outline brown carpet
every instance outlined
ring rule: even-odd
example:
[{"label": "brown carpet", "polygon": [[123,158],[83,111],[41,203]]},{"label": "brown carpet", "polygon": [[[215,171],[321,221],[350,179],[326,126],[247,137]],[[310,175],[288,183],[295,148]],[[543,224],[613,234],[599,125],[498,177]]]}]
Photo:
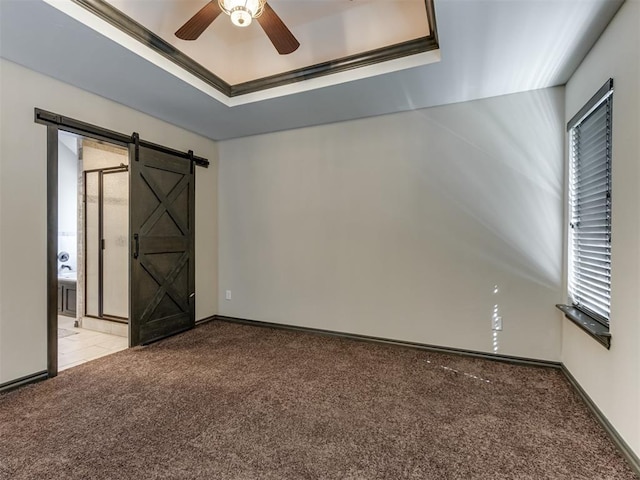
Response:
[{"label": "brown carpet", "polygon": [[153,345],[120,352],[62,372],[57,378],[0,395],[0,478],[9,479],[524,479],[631,479],[636,478],[599,425],[559,371],[315,335],[219,322],[214,322]]}]

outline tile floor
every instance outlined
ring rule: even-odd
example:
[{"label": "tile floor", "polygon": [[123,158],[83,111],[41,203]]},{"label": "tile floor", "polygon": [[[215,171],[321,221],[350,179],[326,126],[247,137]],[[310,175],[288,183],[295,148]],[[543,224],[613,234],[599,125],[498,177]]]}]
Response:
[{"label": "tile floor", "polygon": [[61,371],[97,358],[123,350],[128,347],[128,339],[125,337],[74,327],[75,318],[63,316],[58,316],[58,327],[67,330],[73,331],[78,333],[58,339],[58,370]]}]

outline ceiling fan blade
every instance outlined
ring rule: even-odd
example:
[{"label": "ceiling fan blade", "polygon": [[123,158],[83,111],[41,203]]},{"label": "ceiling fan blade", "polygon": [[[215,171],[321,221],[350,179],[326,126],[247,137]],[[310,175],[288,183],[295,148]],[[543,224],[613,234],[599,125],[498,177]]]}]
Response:
[{"label": "ceiling fan blade", "polygon": [[185,40],[196,40],[204,31],[217,17],[222,11],[220,8],[217,0],[212,0],[201,9],[178,30],[174,34],[179,38]]},{"label": "ceiling fan blade", "polygon": [[301,45],[298,41],[280,18],[270,6],[269,3],[265,4],[263,13],[256,19],[278,52],[282,55],[290,54],[296,50]]}]

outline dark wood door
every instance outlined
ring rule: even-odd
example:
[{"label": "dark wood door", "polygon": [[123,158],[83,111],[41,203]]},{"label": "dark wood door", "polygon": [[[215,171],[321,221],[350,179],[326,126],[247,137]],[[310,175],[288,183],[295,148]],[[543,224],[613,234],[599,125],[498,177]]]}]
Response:
[{"label": "dark wood door", "polygon": [[195,188],[193,162],[164,151],[142,146],[136,143],[131,145],[130,186],[130,233],[132,237],[131,253],[130,316],[130,346],[145,344],[186,330],[195,326],[194,227],[195,223],[194,214]]}]

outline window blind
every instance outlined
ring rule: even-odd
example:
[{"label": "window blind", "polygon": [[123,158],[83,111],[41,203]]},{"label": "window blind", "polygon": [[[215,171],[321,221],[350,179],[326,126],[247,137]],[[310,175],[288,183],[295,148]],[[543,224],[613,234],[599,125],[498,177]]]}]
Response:
[{"label": "window blind", "polygon": [[570,183],[569,187],[570,217],[570,242],[569,291],[570,299],[575,307],[608,325],[610,314],[611,284],[611,131],[612,89],[610,88],[570,129]]}]

